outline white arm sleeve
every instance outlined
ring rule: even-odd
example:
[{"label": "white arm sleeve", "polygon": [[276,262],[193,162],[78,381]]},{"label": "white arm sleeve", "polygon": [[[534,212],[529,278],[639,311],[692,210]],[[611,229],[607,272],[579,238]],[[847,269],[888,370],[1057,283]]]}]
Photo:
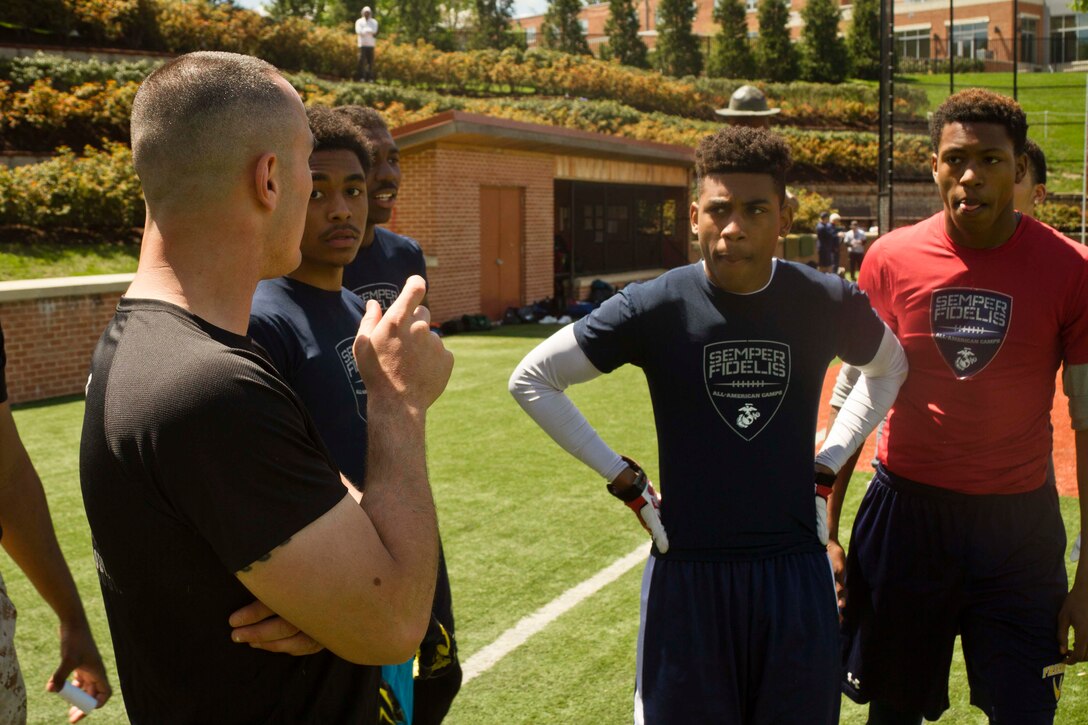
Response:
[{"label": "white arm sleeve", "polygon": [[614,480],[628,465],[607,445],[563,391],[572,384],[586,382],[601,375],[578,345],[572,325],[568,325],[551,336],[527,354],[511,375],[508,385],[510,393],[531,418],[565,450],[610,481]]},{"label": "white arm sleeve", "polygon": [[861,374],[859,369],[844,362],[841,366],[834,385],[829,403],[829,405],[837,410],[841,409],[846,399],[856,383]]},{"label": "white arm sleeve", "polygon": [[885,324],[883,337],[877,352],[868,364],[856,366],[861,371],[861,376],[843,403],[832,428],[815,460],[837,472],[885,416],[893,403],[908,371],[907,360],[900,344],[892,331]]}]

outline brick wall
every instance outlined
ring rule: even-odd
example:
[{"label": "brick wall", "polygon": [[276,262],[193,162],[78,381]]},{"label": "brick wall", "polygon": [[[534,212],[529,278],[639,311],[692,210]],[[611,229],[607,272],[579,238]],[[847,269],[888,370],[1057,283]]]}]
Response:
[{"label": "brick wall", "polygon": [[437,145],[417,151],[404,151],[401,156],[402,182],[398,197],[396,217],[390,226],[395,231],[417,239],[429,261],[428,273],[429,285],[428,303],[434,320],[438,322],[480,311],[480,186],[509,186],[522,188],[524,200],[522,286],[524,304],[553,294],[553,187],[554,161],[551,155],[493,150],[475,147]]},{"label": "brick wall", "polygon": [[92,352],[103,330],[113,315],[119,297],[131,280],[132,275],[102,275],[104,276],[11,282],[0,282],[0,318],[5,338],[7,388],[10,402],[18,403],[80,393],[84,390]]},{"label": "brick wall", "polygon": [[[914,181],[896,180],[894,188],[893,210],[897,226],[913,223],[927,217],[941,210],[942,204],[936,184],[930,179]],[[877,216],[877,186],[875,182],[870,184],[844,183],[805,183],[797,185],[831,199],[834,207],[842,210],[845,216],[854,217],[868,217],[875,223]],[[868,214],[854,213],[861,208],[868,208]]]}]

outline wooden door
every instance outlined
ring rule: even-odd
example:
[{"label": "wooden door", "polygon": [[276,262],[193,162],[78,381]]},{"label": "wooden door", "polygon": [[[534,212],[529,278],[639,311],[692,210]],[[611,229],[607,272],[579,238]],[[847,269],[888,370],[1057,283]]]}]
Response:
[{"label": "wooden door", "polygon": [[480,197],[480,268],[481,272],[480,291],[481,311],[491,319],[500,319],[507,306],[520,307],[523,303],[522,283],[523,233],[523,189],[519,187],[503,187],[481,186]]}]

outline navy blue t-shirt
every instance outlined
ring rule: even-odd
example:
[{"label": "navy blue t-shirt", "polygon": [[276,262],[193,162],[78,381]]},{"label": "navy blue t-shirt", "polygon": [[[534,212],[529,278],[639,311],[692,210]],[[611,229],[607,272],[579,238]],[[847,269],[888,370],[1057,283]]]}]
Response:
[{"label": "navy blue t-shirt", "polygon": [[384,312],[398,296],[407,278],[415,273],[426,279],[426,269],[425,260],[420,246],[415,240],[376,226],[373,242],[365,247],[361,247],[355,259],[344,269],[343,286],[355,293],[365,302],[370,299],[378,300]]},{"label": "navy blue t-shirt", "polygon": [[821,550],[816,530],[813,471],[814,439],[823,380],[829,363],[837,356],[850,363],[867,364],[874,357],[883,336],[883,325],[863,293],[843,279],[778,259],[767,288],[746,296],[724,292],[709,282],[701,262],[673,270],[650,282],[630,285],[574,326],[578,344],[596,368],[607,373],[628,362],[642,368],[649,384],[658,438],[663,521],[670,540],[669,558],[696,560],[739,560]]},{"label": "navy blue t-shirt", "polygon": [[352,346],[365,310],[364,303],[347,289],[328,291],[285,277],[262,281],[258,286],[252,302],[249,334],[267,353],[274,366],[303,402],[339,470],[361,490],[364,484],[367,447],[366,420],[367,395],[352,354]]}]

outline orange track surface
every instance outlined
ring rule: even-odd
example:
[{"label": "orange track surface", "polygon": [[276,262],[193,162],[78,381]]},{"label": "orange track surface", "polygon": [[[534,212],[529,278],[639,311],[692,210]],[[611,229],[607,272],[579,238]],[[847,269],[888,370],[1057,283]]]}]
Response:
[{"label": "orange track surface", "polygon": [[[1071,427],[1068,411],[1068,400],[1061,388],[1060,372],[1056,384],[1056,392],[1051,417],[1054,430],[1054,458],[1056,478],[1059,494],[1065,496],[1077,496],[1077,489],[1075,473],[1075,459],[1074,434]],[[827,404],[840,366],[837,362],[828,368],[823,387],[818,423],[818,430],[822,430],[826,427],[828,410]],[[858,471],[866,470],[875,453],[875,434],[867,440],[857,467]]]}]

